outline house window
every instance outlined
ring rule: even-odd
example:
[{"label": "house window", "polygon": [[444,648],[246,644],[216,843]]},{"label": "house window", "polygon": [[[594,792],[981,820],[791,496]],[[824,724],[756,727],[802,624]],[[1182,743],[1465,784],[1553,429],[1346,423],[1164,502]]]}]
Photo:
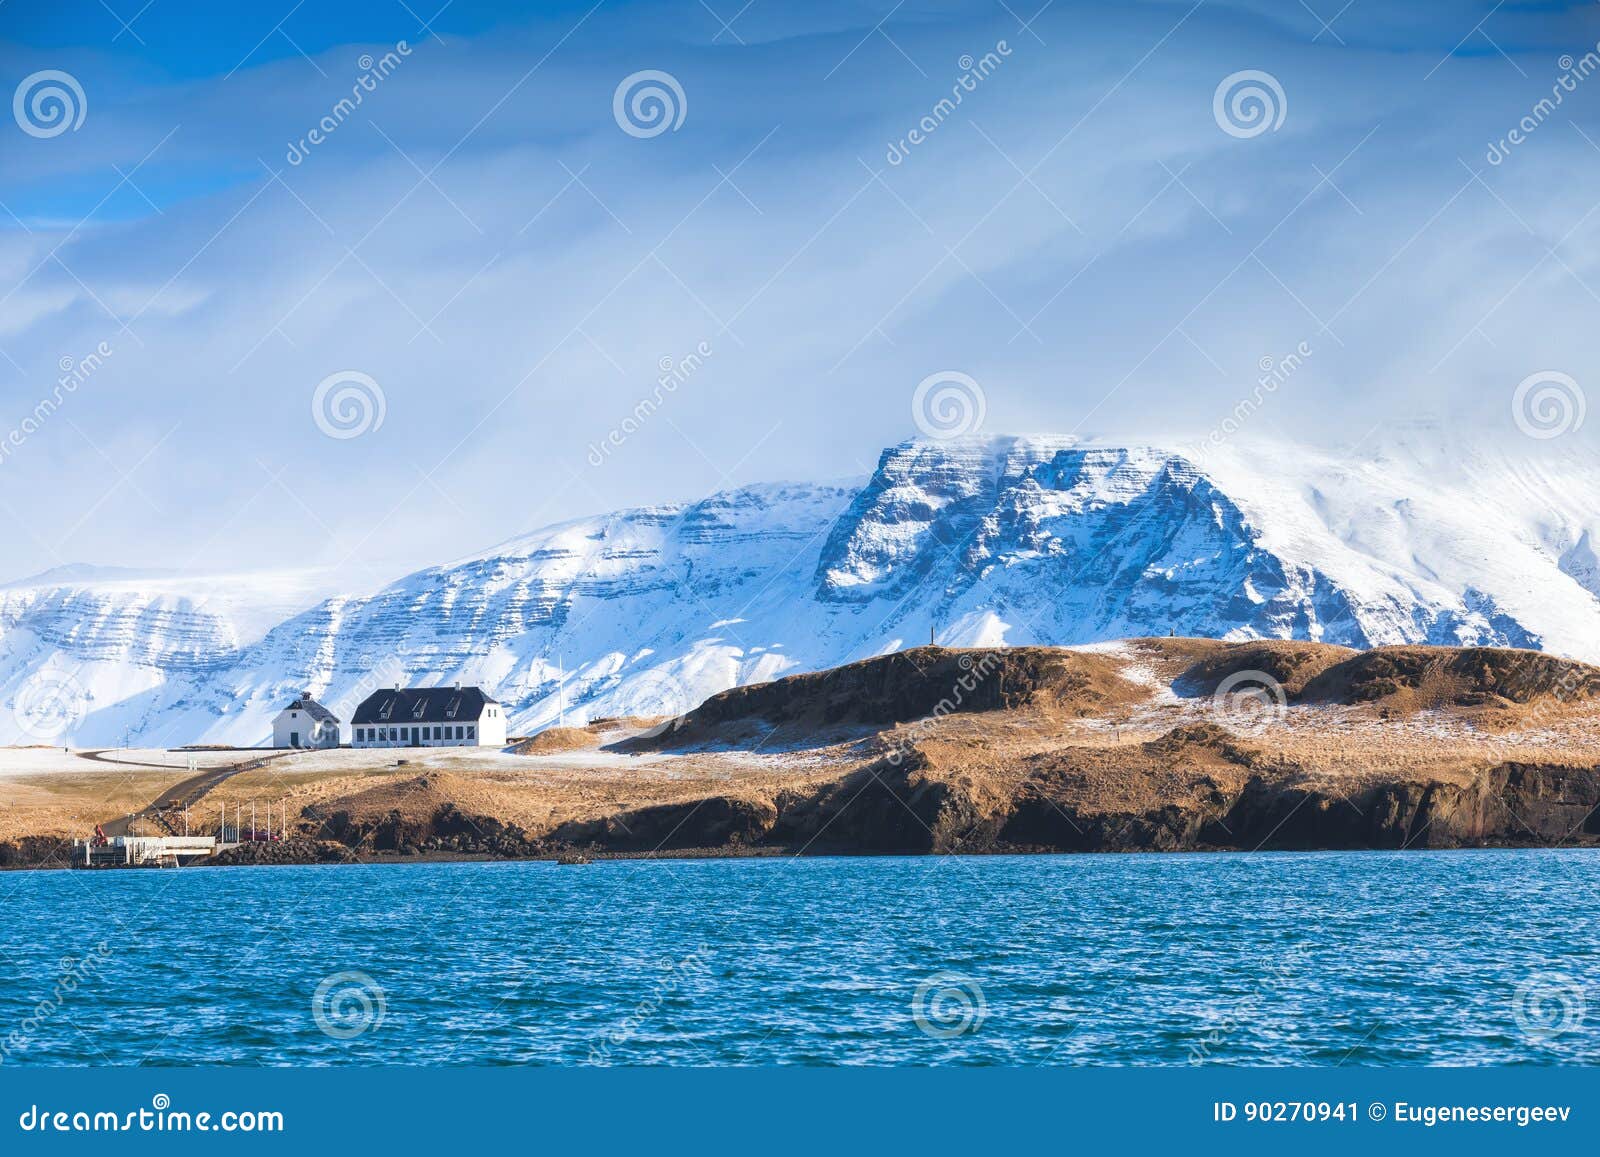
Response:
[{"label": "house window", "polygon": [[464,727],[461,725],[457,725],[454,730],[456,739],[459,740],[464,738]]},{"label": "house window", "polygon": [[466,738],[471,739],[475,738],[475,725],[467,725],[466,729],[467,733]]},{"label": "house window", "polygon": [[433,726],[433,738],[436,740],[442,738],[441,726]]}]

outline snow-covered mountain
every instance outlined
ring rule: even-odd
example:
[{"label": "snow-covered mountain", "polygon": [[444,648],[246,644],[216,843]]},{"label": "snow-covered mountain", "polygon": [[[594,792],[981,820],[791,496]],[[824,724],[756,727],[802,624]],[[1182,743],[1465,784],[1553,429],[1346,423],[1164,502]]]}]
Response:
[{"label": "snow-covered mountain", "polygon": [[1066,438],[997,436],[902,444],[885,451],[871,479],[847,484],[768,484],[564,523],[366,593],[309,601],[306,587],[285,576],[198,581],[180,577],[53,573],[0,591],[0,743],[262,743],[278,707],[308,689],[346,718],[358,700],[383,684],[482,683],[504,703],[515,733],[599,715],[678,713],[719,689],[919,644],[1081,643],[1146,634],[1311,638],[1359,646],[1398,642],[1497,643],[1600,660],[1600,565],[1595,548],[1600,467],[1576,456],[1528,458],[1402,442],[1356,457],[1286,445],[1227,446],[1200,456],[1175,449],[1085,445]]}]

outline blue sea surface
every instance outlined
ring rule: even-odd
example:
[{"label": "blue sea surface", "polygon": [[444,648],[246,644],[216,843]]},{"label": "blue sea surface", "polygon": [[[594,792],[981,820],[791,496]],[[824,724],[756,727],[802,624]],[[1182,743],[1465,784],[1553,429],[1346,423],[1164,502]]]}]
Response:
[{"label": "blue sea surface", "polygon": [[446,864],[0,873],[0,1065],[666,1064],[1355,1065],[1596,1064],[1600,1052],[1600,856],[1586,851],[851,858]]}]

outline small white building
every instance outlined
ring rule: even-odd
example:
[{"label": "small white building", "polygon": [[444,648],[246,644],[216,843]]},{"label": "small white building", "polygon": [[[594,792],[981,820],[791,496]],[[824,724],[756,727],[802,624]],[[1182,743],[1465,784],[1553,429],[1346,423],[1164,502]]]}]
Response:
[{"label": "small white building", "polygon": [[273,731],[273,748],[312,749],[337,748],[340,744],[340,721],[333,713],[315,701],[307,691],[282,710],[274,720]]},{"label": "small white building", "polygon": [[507,726],[502,707],[479,688],[457,684],[452,687],[383,689],[368,696],[356,709],[352,722],[352,747],[428,747],[461,746],[501,747],[507,742]]}]

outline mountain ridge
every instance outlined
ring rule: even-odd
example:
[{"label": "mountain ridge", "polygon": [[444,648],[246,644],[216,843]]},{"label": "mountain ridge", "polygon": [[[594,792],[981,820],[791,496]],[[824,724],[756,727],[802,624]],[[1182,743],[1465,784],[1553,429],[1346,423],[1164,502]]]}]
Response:
[{"label": "mountain ridge", "polygon": [[186,596],[179,580],[0,586],[0,742],[262,743],[281,703],[308,689],[346,718],[363,695],[387,683],[478,682],[503,702],[515,732],[606,715],[676,715],[726,688],[834,665],[928,641],[957,645],[1080,644],[1149,635],[1306,639],[1362,647],[1395,642],[1514,646],[1600,659],[1600,578],[1585,498],[1600,481],[1600,469],[1571,457],[1526,464],[1484,453],[1419,453],[1383,448],[1359,459],[1280,443],[1190,450],[1165,446],[1102,445],[1051,435],[978,435],[889,446],[866,481],[758,483],[701,498],[566,520],[361,594],[334,594],[265,625],[248,578]]}]

